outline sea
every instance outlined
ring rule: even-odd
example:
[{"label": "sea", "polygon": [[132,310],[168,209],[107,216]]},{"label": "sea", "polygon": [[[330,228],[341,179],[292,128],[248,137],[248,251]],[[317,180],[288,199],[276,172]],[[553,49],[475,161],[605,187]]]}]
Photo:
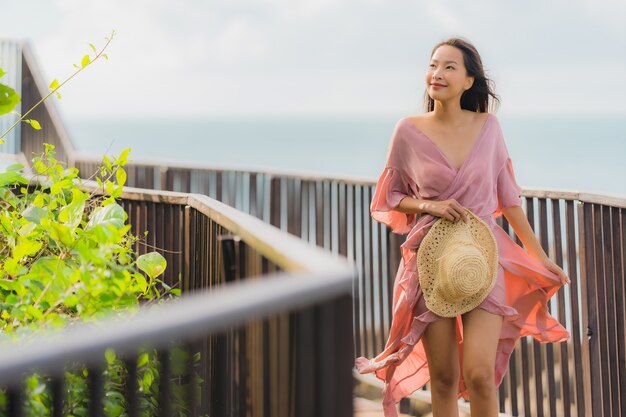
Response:
[{"label": "sea", "polygon": [[[362,178],[375,181],[384,167],[388,145],[395,123],[405,115],[372,117],[318,116],[297,117],[293,116],[172,118],[64,118],[67,131],[77,150],[96,156],[117,154],[129,146],[132,150],[129,158],[169,160],[179,163],[197,163],[257,170],[290,171]],[[517,181],[522,186],[596,193],[626,198],[626,117],[608,116],[566,116],[497,115],[513,164]]]}]

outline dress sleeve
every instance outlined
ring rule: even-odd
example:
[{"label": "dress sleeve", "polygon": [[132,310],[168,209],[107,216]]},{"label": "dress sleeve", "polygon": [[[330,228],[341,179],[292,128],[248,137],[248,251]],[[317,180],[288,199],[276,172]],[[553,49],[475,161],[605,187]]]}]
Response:
[{"label": "dress sleeve", "polygon": [[380,176],[376,185],[370,208],[372,218],[379,222],[391,227],[393,232],[399,234],[405,234],[409,232],[416,221],[417,217],[416,213],[405,213],[394,210],[404,197],[413,195],[409,180],[401,170],[388,166],[387,165]]},{"label": "dress sleeve", "polygon": [[516,181],[511,158],[509,156],[502,168],[501,168],[497,178],[497,195],[498,205],[496,211],[493,213],[496,218],[501,216],[503,209],[513,206],[521,206],[521,200],[520,196],[522,191],[521,188]]}]

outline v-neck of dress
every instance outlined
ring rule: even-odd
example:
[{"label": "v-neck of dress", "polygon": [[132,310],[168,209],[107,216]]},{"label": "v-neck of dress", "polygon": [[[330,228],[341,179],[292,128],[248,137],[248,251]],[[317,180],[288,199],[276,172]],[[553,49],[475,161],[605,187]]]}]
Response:
[{"label": "v-neck of dress", "polygon": [[491,118],[491,113],[487,113],[487,117],[480,130],[478,136],[475,140],[470,151],[465,159],[459,168],[457,169],[446,154],[442,151],[440,147],[411,121],[407,119],[408,123],[412,126],[414,130],[420,134],[429,141],[443,158],[446,162],[455,172],[457,174],[463,169],[472,156],[480,141],[484,134],[484,132],[488,123]]}]

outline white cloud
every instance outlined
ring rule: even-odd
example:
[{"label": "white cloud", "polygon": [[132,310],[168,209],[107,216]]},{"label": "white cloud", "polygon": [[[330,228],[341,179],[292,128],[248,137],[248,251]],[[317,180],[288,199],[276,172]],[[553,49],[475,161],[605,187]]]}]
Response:
[{"label": "white cloud", "polygon": [[426,13],[435,20],[437,24],[441,25],[441,29],[452,34],[456,34],[465,29],[461,19],[457,16],[457,12],[454,7],[449,7],[441,1],[429,1],[424,3],[424,8]]},{"label": "white cloud", "polygon": [[[0,9],[8,13],[0,35],[29,36],[46,80],[68,76],[85,53],[90,53],[88,41],[100,47],[113,28],[118,32],[107,52],[111,60],[98,62],[65,86],[59,108],[72,117],[111,115],[152,115],[272,112],[397,113],[412,111],[421,104],[423,71],[433,45],[448,36],[463,36],[475,43],[503,98],[503,108],[520,112],[561,113],[568,111],[583,113],[616,109],[626,114],[618,98],[626,93],[623,77],[626,61],[623,51],[626,29],[618,23],[626,8],[622,2],[579,0],[573,3],[532,1],[518,4],[477,0],[470,3],[458,1],[392,2],[345,0],[183,0],[24,0],[17,3],[0,0]],[[611,88],[595,88],[587,82],[594,77],[611,80]],[[591,107],[586,103],[602,103]]]},{"label": "white cloud", "polygon": [[224,28],[208,42],[200,36],[195,39],[200,41],[198,47],[205,47],[205,50],[194,47],[193,50],[200,54],[208,52],[213,55],[216,60],[224,64],[239,64],[254,60],[258,58],[266,56],[269,52],[270,46],[265,34],[260,30],[247,18],[239,16],[226,24]]}]

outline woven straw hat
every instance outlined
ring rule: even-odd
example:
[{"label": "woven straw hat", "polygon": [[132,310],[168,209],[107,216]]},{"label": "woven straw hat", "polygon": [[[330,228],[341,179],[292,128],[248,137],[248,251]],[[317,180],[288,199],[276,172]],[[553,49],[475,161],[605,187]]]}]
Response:
[{"label": "woven straw hat", "polygon": [[420,244],[417,255],[417,263],[420,285],[424,294],[426,306],[435,314],[445,317],[454,317],[472,310],[482,302],[494,287],[498,270],[498,253],[496,240],[489,226],[466,207],[468,220],[467,224],[461,220],[454,222],[442,217],[434,223]]}]

